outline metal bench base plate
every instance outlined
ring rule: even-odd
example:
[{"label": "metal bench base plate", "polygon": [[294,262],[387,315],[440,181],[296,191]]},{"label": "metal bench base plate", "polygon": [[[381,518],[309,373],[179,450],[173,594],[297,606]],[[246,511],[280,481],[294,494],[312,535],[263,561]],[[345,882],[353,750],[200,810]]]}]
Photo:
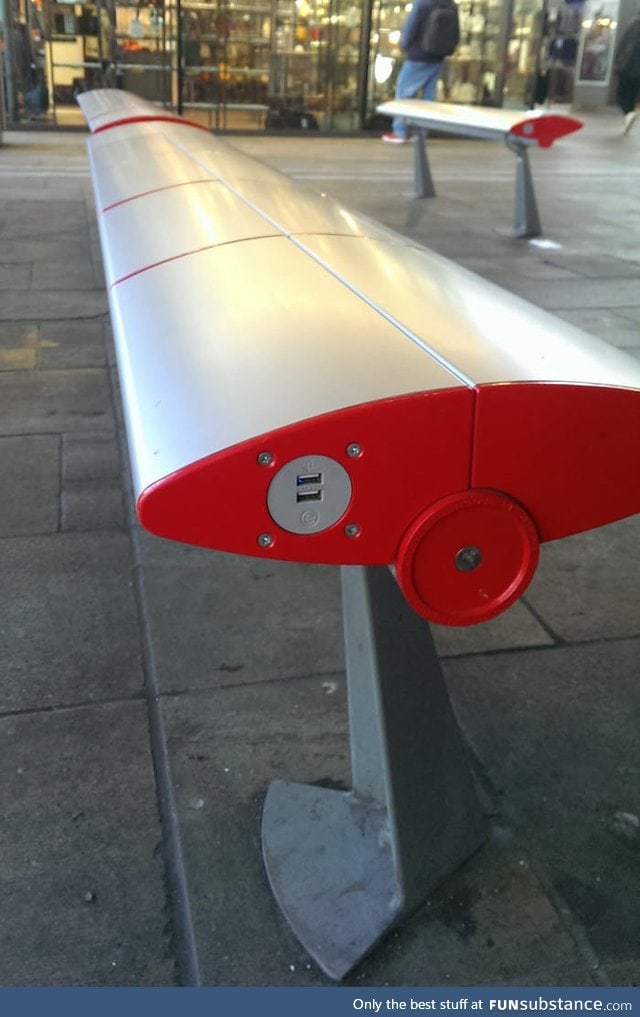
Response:
[{"label": "metal bench base plate", "polygon": [[430,893],[479,847],[485,835],[473,780],[427,624],[409,608],[387,568],[342,568],[343,600],[353,787],[351,793],[278,780],[271,785],[265,802],[262,827],[263,857],[274,896],[298,939],[325,972],[333,979],[343,978],[393,926],[424,903]]}]

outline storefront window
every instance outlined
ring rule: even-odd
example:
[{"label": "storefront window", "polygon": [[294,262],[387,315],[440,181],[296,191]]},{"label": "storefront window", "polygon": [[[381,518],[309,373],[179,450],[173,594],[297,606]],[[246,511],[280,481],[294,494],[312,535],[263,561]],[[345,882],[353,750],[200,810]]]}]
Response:
[{"label": "storefront window", "polygon": [[499,77],[503,13],[502,0],[461,0],[459,6],[461,37],[457,50],[447,62],[443,76],[442,98],[451,102],[497,105],[497,89]]},{"label": "storefront window", "polygon": [[[96,87],[122,87],[155,102],[169,105],[216,130],[286,129],[351,131],[363,127],[377,127],[376,106],[393,95],[403,56],[399,43],[401,30],[412,3],[385,0],[159,0],[147,3],[98,0],[90,4],[57,0],[12,0],[37,10],[41,4],[43,32],[46,38],[46,80],[51,109],[57,124],[83,123],[75,98],[79,91]],[[438,85],[438,100],[464,103],[523,106],[531,101],[539,66],[542,0],[459,0],[461,42],[452,57],[447,59]]]},{"label": "storefront window", "polygon": [[118,2],[113,9],[115,33],[111,45],[107,44],[111,54],[112,65],[109,70],[113,85],[124,88],[152,101],[169,101],[169,74],[171,63],[171,54],[164,9],[154,4],[145,7],[139,4]]},{"label": "storefront window", "polygon": [[505,71],[501,97],[503,107],[523,108],[534,103],[536,95],[536,83],[540,68],[540,46],[543,33],[543,0],[515,0],[506,42]]},{"label": "storefront window", "polygon": [[394,96],[396,79],[403,59],[403,55],[400,46],[400,35],[403,24],[412,7],[411,3],[391,3],[384,0],[374,0],[372,15],[370,41],[367,96],[368,100],[368,122],[375,122],[375,112],[377,105]]},{"label": "storefront window", "polygon": [[275,127],[278,114],[295,127],[301,117],[307,121],[301,125],[327,129],[350,130],[357,128],[357,102],[360,35],[362,18],[362,5],[349,0],[277,0],[274,44],[272,51],[272,72],[270,94],[274,111],[266,124]]},{"label": "storefront window", "polygon": [[230,0],[212,3],[190,2],[183,4],[175,16],[176,25],[179,17],[181,28],[179,52],[176,56],[176,77],[180,84],[180,108],[192,118],[205,120],[209,126],[219,129],[249,129],[263,126],[267,103],[270,51],[272,35],[272,5],[270,0],[257,0],[251,3],[235,3]]}]

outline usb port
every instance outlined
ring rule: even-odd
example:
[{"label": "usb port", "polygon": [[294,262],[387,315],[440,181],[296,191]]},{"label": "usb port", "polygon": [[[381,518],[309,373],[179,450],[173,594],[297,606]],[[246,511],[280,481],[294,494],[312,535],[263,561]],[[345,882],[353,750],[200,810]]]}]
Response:
[{"label": "usb port", "polygon": [[298,491],[296,494],[296,499],[297,503],[322,501],[322,490],[316,490],[314,491]]},{"label": "usb port", "polygon": [[296,486],[312,485],[321,486],[322,484],[322,472],[317,473],[311,473],[299,475],[296,476]]}]

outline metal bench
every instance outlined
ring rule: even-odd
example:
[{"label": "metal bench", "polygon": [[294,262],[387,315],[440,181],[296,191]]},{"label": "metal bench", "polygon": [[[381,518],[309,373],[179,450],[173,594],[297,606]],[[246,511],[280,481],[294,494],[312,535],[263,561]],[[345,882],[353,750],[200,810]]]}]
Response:
[{"label": "metal bench", "polygon": [[470,106],[414,99],[388,101],[376,107],[379,113],[404,119],[415,130],[416,136],[414,151],[415,197],[434,197],[435,191],[427,154],[426,135],[431,130],[464,137],[501,141],[516,155],[516,178],[513,226],[508,235],[520,238],[537,236],[542,232],[527,149],[532,146],[548,148],[559,138],[582,128],[582,122],[566,115],[539,111],[519,111]]},{"label": "metal bench", "polygon": [[207,133],[119,93],[93,92],[78,96],[92,129],[89,150],[139,519],[150,532],[173,540],[260,557],[342,565],[353,784],[351,792],[277,781],[270,786],[263,814],[263,854],[274,895],[302,943],[331,977],[340,978],[482,842],[483,825],[465,755],[424,618],[461,626],[493,617],[520,597],[535,570],[539,544],[640,511],[640,472],[628,465],[636,460],[640,417],[640,363],[326,197],[315,194]]}]

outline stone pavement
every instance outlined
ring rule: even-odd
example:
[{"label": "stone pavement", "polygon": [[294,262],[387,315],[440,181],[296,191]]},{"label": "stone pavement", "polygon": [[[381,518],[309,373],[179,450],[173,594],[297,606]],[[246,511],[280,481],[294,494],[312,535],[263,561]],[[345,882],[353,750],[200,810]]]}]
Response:
[{"label": "stone pavement", "polygon": [[[0,830],[0,985],[330,985],[293,937],[271,898],[259,855],[261,801],[272,778],[349,783],[338,572],[332,568],[261,562],[171,545],[140,532],[132,512],[108,316],[83,135],[9,132],[0,151],[0,722],[1,825]],[[636,518],[544,547],[538,573],[524,599],[498,620],[472,629],[435,631],[445,673],[487,807],[487,845],[345,980],[347,985],[637,985],[640,981],[640,519]],[[438,198],[412,201],[411,151],[371,139],[242,137],[234,144],[618,346],[640,355],[640,128],[623,139],[617,114],[604,113],[547,152],[533,152],[533,170],[547,246],[508,240],[493,230],[511,224],[513,157],[498,144],[435,140],[431,160]]]}]

